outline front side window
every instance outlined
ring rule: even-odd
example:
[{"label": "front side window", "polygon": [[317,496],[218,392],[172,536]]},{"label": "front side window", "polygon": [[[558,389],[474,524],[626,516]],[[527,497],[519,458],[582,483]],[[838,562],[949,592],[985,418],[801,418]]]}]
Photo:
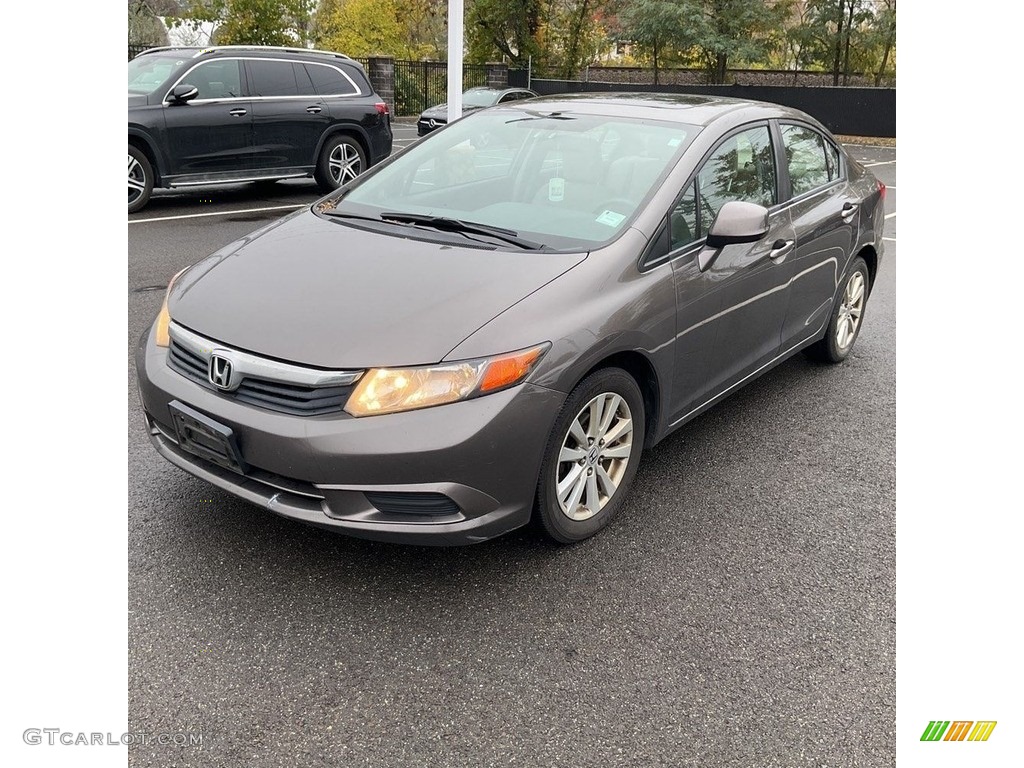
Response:
[{"label": "front side window", "polygon": [[769,207],[777,203],[775,166],[768,126],[759,126],[731,136],[720,145],[700,170],[697,181],[701,237],[706,234],[719,211],[726,202],[735,201],[750,202]]},{"label": "front side window", "polygon": [[697,209],[696,182],[690,184],[671,214],[669,223],[670,231],[670,249],[675,250],[696,241],[701,236],[698,227],[696,213]]},{"label": "front side window", "polygon": [[787,160],[793,196],[795,197],[829,183],[830,176],[823,138],[818,132],[804,126],[783,124],[781,128],[783,143]]},{"label": "front side window", "polygon": [[181,83],[195,86],[198,90],[197,100],[210,99],[235,98],[241,95],[241,80],[239,60],[218,60],[202,63],[185,76]]}]

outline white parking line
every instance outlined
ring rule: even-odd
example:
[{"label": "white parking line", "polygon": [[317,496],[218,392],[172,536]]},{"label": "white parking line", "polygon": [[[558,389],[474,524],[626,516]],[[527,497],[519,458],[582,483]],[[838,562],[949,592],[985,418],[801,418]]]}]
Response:
[{"label": "white parking line", "polygon": [[886,237],[881,238],[885,241],[894,242],[896,242],[896,238]]},{"label": "white parking line", "polygon": [[894,160],[886,161],[867,163],[863,167],[872,167],[890,164],[894,164],[898,161]]},{"label": "white parking line", "polygon": [[206,217],[221,216],[242,214],[281,210],[291,210],[308,206],[308,202],[307,204],[289,205],[228,211],[203,213],[182,215],[129,220],[127,224],[147,223],[154,222],[197,218]]},{"label": "white parking line", "polygon": [[886,214],[884,218],[887,220],[895,216],[896,216],[896,212],[891,212],[893,213]]}]

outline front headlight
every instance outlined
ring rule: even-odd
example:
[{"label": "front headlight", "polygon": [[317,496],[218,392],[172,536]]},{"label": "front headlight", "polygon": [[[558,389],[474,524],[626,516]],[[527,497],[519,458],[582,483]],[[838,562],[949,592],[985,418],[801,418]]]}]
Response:
[{"label": "front headlight", "polygon": [[169,329],[170,317],[168,309],[168,298],[171,290],[177,279],[186,271],[191,267],[187,267],[174,275],[171,279],[166,290],[161,308],[155,323],[155,342],[157,347],[169,347],[170,340],[169,333]]},{"label": "front headlight", "polygon": [[449,403],[495,392],[518,384],[524,380],[551,345],[546,343],[531,348],[493,357],[432,366],[400,369],[370,369],[362,378],[348,400],[344,410],[356,417],[399,412]]}]

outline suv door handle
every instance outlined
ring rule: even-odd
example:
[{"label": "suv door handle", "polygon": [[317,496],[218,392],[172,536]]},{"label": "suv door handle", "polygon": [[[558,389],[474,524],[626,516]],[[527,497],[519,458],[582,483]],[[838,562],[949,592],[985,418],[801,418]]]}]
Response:
[{"label": "suv door handle", "polygon": [[235,117],[239,117],[243,116],[248,112],[242,108],[234,108],[229,111],[229,114]]},{"label": "suv door handle", "polygon": [[790,240],[778,239],[773,243],[772,248],[769,252],[769,258],[774,259],[781,259],[788,255],[793,249],[795,244],[795,240]]},{"label": "suv door handle", "polygon": [[852,221],[854,215],[859,208],[859,203],[846,202],[843,206],[841,215],[844,222],[849,223]]},{"label": "suv door handle", "polygon": [[322,111],[321,107],[317,106],[310,106],[306,108],[307,113],[314,114],[318,114]]}]

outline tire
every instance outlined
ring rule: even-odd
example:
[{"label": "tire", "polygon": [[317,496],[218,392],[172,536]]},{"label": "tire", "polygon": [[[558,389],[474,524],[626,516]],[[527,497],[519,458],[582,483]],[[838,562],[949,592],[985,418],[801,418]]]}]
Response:
[{"label": "tire", "polygon": [[357,140],[347,135],[335,135],[327,140],[321,151],[314,176],[322,191],[330,192],[358,176],[367,169],[367,158],[365,152]]},{"label": "tire", "polygon": [[[645,433],[645,413],[643,396],[635,380],[623,369],[606,367],[588,376],[572,391],[556,419],[544,454],[535,502],[535,514],[546,534],[560,544],[574,543],[594,535],[608,524],[622,507],[636,473],[642,451]],[[601,403],[597,427],[591,427],[594,402]],[[589,448],[581,448],[582,442],[578,435],[586,439]],[[605,428],[601,430],[601,418],[609,420]],[[614,486],[609,494],[609,482]],[[606,438],[616,432],[613,439]]]},{"label": "tire", "polygon": [[864,258],[856,257],[849,268],[831,315],[824,338],[806,349],[807,357],[822,363],[835,364],[844,361],[852,350],[863,324],[863,317],[870,291],[870,275]]},{"label": "tire", "polygon": [[133,213],[142,209],[148,202],[151,196],[155,182],[152,166],[145,154],[138,147],[128,144],[128,178],[129,184],[128,213]]}]

